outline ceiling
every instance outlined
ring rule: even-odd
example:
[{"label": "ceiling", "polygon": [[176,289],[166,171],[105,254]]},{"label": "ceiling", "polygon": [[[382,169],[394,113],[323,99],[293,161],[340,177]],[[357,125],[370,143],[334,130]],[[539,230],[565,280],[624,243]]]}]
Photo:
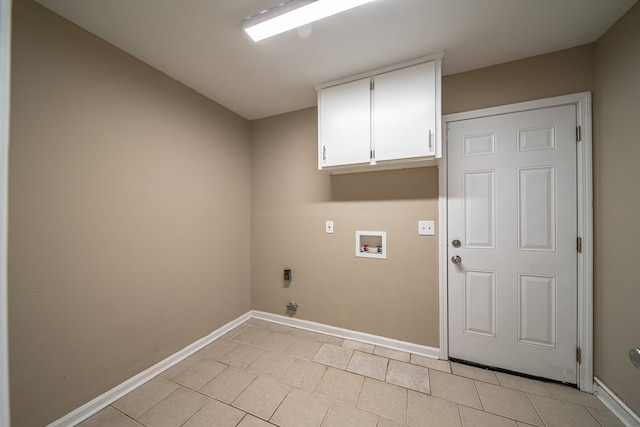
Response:
[{"label": "ceiling", "polygon": [[316,104],[316,85],[441,51],[447,51],[443,63],[443,74],[448,75],[594,42],[632,6],[636,0],[379,0],[312,24],[310,34],[305,37],[295,30],[255,43],[242,31],[241,20],[285,0],[35,0],[41,4],[128,53],[250,120],[305,108]]}]

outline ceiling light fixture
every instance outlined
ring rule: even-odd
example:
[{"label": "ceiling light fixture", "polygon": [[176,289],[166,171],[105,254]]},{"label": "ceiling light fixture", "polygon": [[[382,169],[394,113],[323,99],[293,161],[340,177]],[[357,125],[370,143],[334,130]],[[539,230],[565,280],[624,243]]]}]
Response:
[{"label": "ceiling light fixture", "polygon": [[256,42],[290,30],[319,20],[373,1],[374,0],[290,0],[285,2],[243,20],[243,30]]}]

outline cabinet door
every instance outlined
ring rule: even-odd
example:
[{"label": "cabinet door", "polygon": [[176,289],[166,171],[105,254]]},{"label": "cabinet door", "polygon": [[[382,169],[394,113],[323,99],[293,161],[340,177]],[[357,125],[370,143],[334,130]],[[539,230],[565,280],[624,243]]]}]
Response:
[{"label": "cabinet door", "polygon": [[374,130],[373,139],[373,147],[375,151],[375,159],[379,161],[431,156],[436,155],[436,66],[434,61],[417,65],[375,76],[375,87],[373,93],[373,126]]},{"label": "cabinet door", "polygon": [[342,165],[370,163],[371,112],[371,101],[370,78],[352,82],[320,90],[318,102],[319,126],[319,168]]}]

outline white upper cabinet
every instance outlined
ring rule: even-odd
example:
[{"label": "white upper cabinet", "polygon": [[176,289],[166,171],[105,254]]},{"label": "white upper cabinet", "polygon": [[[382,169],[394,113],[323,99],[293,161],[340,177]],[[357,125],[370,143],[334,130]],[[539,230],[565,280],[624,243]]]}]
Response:
[{"label": "white upper cabinet", "polygon": [[319,169],[331,173],[342,173],[434,165],[440,157],[441,132],[440,127],[441,118],[440,105],[441,54],[430,58],[403,64],[319,87],[318,92],[319,145],[318,151]]},{"label": "white upper cabinet", "polygon": [[322,124],[319,128],[319,140],[327,143],[319,143],[319,158],[322,165],[327,167],[354,164],[368,164],[370,160],[370,138],[371,132],[370,107],[370,79],[366,78],[319,91],[319,104],[318,108],[319,120]]},{"label": "white upper cabinet", "polygon": [[435,104],[435,62],[429,62],[375,76],[375,86],[372,92],[373,100],[373,125],[374,130],[373,147],[376,161],[383,161],[405,159],[430,156],[435,156],[436,111]]}]

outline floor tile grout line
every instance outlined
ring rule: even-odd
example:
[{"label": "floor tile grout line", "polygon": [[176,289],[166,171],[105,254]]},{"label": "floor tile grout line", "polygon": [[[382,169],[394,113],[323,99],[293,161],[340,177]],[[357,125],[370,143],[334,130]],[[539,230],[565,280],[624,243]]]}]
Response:
[{"label": "floor tile grout line", "polygon": [[[145,411],[135,418],[135,420],[144,425],[146,425],[139,419],[156,407],[162,402],[169,398],[172,395],[180,389],[181,385],[177,384],[170,380],[166,379],[166,380],[171,382],[177,385],[178,387],[166,396],[159,401],[157,402]],[[156,378],[158,377],[153,377]]]},{"label": "floor tile grout line", "polygon": [[[595,420],[601,427],[605,427],[603,423],[598,420],[593,413],[588,409],[597,410],[596,408],[592,408],[590,407],[584,406],[587,411]],[[616,420],[622,423],[617,417],[616,415]],[[614,415],[615,417],[615,414]]]},{"label": "floor tile grout line", "polygon": [[352,359],[355,353],[355,350],[351,350],[351,353],[348,360],[347,361],[346,366],[345,364],[345,368],[344,370],[346,371],[348,366]]},{"label": "floor tile grout line", "polygon": [[[534,425],[530,423],[510,416],[504,415],[499,414],[483,410],[482,411],[483,413],[496,416],[502,418],[514,421],[516,424],[521,423],[529,425]],[[479,410],[476,408],[474,408],[470,406],[462,404],[457,405],[476,410]],[[537,409],[536,412],[539,416],[543,424],[543,427],[546,427],[547,425],[537,412]],[[535,407],[534,405],[534,409],[535,411]]]},{"label": "floor tile grout line", "polygon": [[205,407],[209,402],[206,402],[195,412],[190,416],[189,416],[187,420],[180,424],[180,427],[181,427],[188,423],[190,419],[191,419]]},{"label": "floor tile grout line", "polygon": [[124,412],[113,406],[113,404],[111,404],[107,406],[110,407],[115,410],[119,413],[130,419],[138,424],[144,425],[141,423],[135,418]]},{"label": "floor tile grout line", "polygon": [[531,405],[538,416],[543,425],[543,426],[548,427],[548,426],[543,417],[542,416],[542,415],[534,403],[531,399],[529,393],[525,392],[524,391],[525,397],[526,395],[527,400]]},{"label": "floor tile grout line", "polygon": [[244,415],[234,427],[236,427],[242,423],[244,419],[248,417],[250,414],[246,412],[242,411],[244,412]]},{"label": "floor tile grout line", "polygon": [[166,377],[162,377],[162,378],[175,384],[201,394],[208,397],[206,394],[199,392],[223,372],[231,366],[231,365],[226,364],[217,360],[213,360],[216,362],[225,366],[223,370],[218,373],[206,383],[197,390],[192,388],[187,385],[180,383],[173,379],[188,368],[188,367],[182,370],[172,377],[170,378]]},{"label": "floor tile grout line", "polygon": [[[590,407],[580,404],[557,398],[551,400],[554,400],[566,405],[567,404],[574,405],[583,408],[591,417],[598,425],[602,426],[602,424],[593,414],[589,409]],[[528,399],[538,414],[544,425],[547,426],[546,422],[544,420],[538,410],[538,409],[533,402],[530,397],[530,395],[535,395],[543,398],[552,399],[545,396],[541,396],[535,393],[526,392],[527,399]],[[590,409],[596,409],[595,407]]]},{"label": "floor tile grout line", "polygon": [[409,389],[407,389],[406,392],[406,397],[405,402],[406,400],[405,409],[404,424],[406,425],[408,424],[409,408]]},{"label": "floor tile grout line", "polygon": [[[284,381],[280,380],[280,378],[291,366],[297,359],[302,360],[304,360],[294,356],[293,358],[287,365],[279,374],[275,379],[284,383]],[[323,374],[324,376],[324,373]]]},{"label": "floor tile grout line", "polygon": [[[527,400],[534,410],[538,416],[544,427],[546,425],[541,415],[529,397],[529,393],[521,390],[513,389],[501,386],[496,386],[499,387],[504,388],[509,390],[513,390],[517,392],[524,393]],[[516,423],[520,422],[530,424],[526,421],[514,418],[504,415],[488,411],[484,409],[484,404],[480,395],[479,390],[478,393],[483,407],[482,411],[488,414],[496,415],[497,416],[514,420]],[[474,380],[474,386],[478,382],[495,386],[495,384],[488,383],[478,380]]]},{"label": "floor tile grout line", "polygon": [[485,410],[485,406],[482,400],[482,398],[477,387],[476,381],[472,379],[471,380],[473,384],[474,388],[474,389],[478,398],[478,401],[480,402],[481,410],[484,412],[488,412],[486,411]]},{"label": "floor tile grout line", "polygon": [[466,408],[466,405],[463,405],[459,403],[456,403],[456,410],[458,415],[459,423],[460,421],[460,426],[464,427],[463,420],[462,421],[462,416],[460,408],[461,406],[465,406]]},{"label": "floor tile grout line", "polygon": [[586,406],[582,405],[581,405],[587,413],[588,414],[594,419],[594,421],[602,427],[602,423],[596,418]]},{"label": "floor tile grout line", "polygon": [[233,405],[233,404],[251,385],[252,384],[261,376],[259,375],[258,375],[248,383],[246,387],[243,388],[233,400],[232,399],[230,403],[228,403],[229,406],[233,406],[234,408],[242,410],[242,409],[239,408]]},{"label": "floor tile grout line", "polygon": [[561,399],[558,394],[555,393],[552,387],[547,386],[547,387],[556,400],[563,401],[565,400],[563,399]]},{"label": "floor tile grout line", "polygon": [[277,406],[274,410],[272,414],[270,415],[269,419],[266,420],[266,422],[270,422],[270,421],[276,413],[280,407],[281,406],[292,391],[294,388],[294,386],[288,386],[290,387],[289,390]]},{"label": "floor tile grout line", "polygon": [[[206,385],[201,388],[201,389],[197,391],[193,390],[194,391],[205,397],[209,399],[214,400],[228,406],[235,407],[233,408],[240,409],[232,405],[232,404],[239,396],[243,392],[259,377],[257,376],[247,384],[232,401],[228,403],[221,400],[215,397],[211,396],[208,395],[200,391],[201,390],[205,387],[206,387]],[[210,381],[210,382],[214,380],[215,378]]]},{"label": "floor tile grout line", "polygon": [[389,373],[389,367],[391,358],[390,360],[388,357],[385,366],[385,371],[384,382],[387,382],[387,378]]},{"label": "floor tile grout line", "polygon": [[[372,415],[378,418],[385,418],[380,415],[364,409],[358,407],[357,404],[359,401],[362,390],[364,386],[364,380],[359,389],[358,398],[356,401],[356,404],[352,405],[337,398],[325,395],[321,393],[313,392],[312,393],[318,394],[331,400],[330,407],[334,403],[346,405],[350,407]],[[369,378],[363,376],[364,379]],[[370,379],[374,380],[376,379],[371,378]],[[339,369],[338,367],[334,369]],[[359,375],[358,373],[354,375]]]},{"label": "floor tile grout line", "polygon": [[329,404],[318,427],[322,427],[329,413],[334,402],[333,400],[330,400]]}]

